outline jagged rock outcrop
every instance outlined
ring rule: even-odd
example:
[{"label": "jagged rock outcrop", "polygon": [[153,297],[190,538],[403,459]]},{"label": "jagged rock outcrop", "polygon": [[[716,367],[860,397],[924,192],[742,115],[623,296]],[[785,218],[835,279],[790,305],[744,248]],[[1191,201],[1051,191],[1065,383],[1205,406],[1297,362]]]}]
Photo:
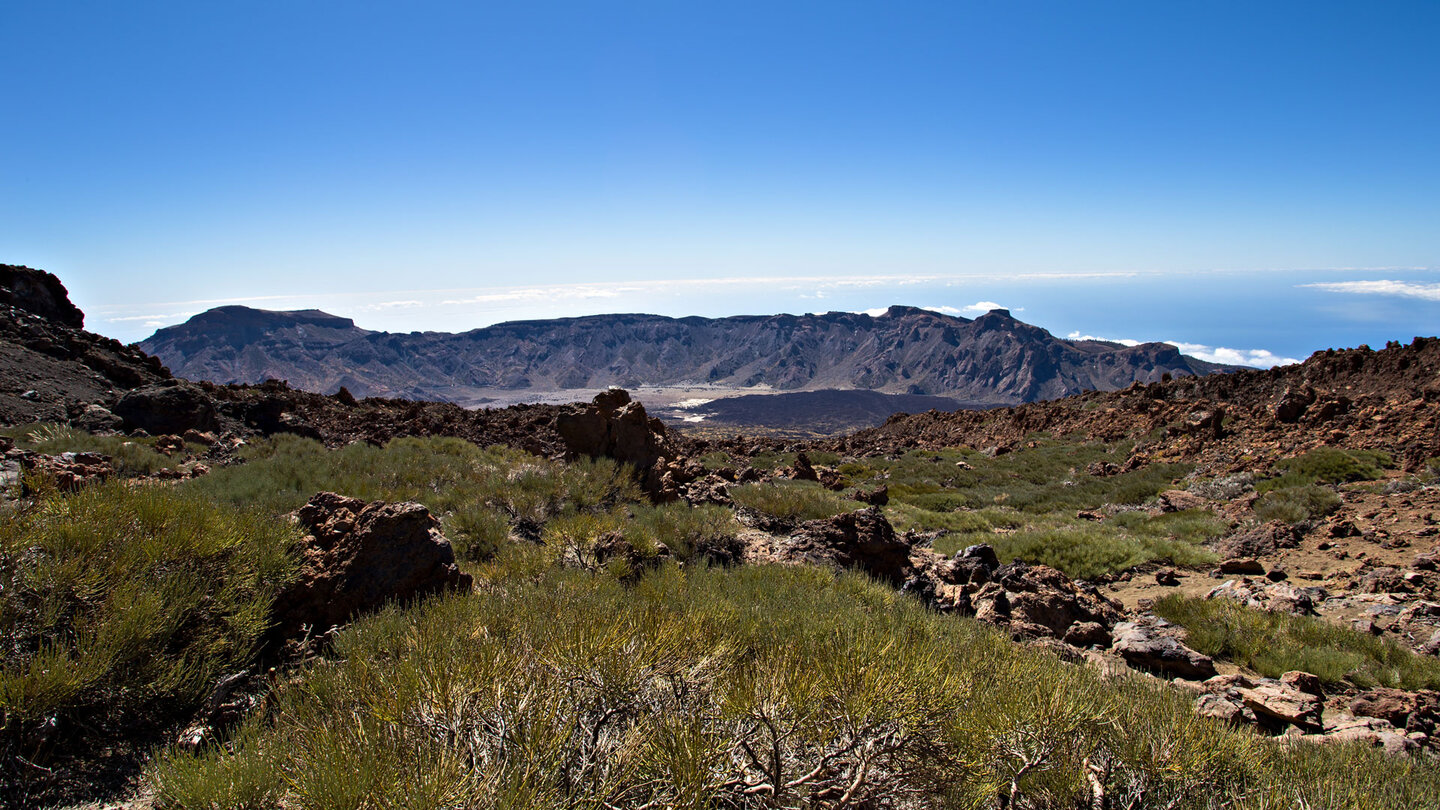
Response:
[{"label": "jagged rock outcrop", "polygon": [[870,507],[829,518],[804,522],[787,538],[780,541],[774,555],[780,561],[834,566],[841,569],[858,568],[880,579],[899,585],[911,574],[912,542],[896,532],[878,507]]},{"label": "jagged rock outcrop", "polygon": [[1077,646],[1108,645],[1110,641],[1110,628],[1124,616],[1121,609],[1094,589],[1072,580],[1062,572],[1047,566],[1015,562],[995,569],[991,580],[1004,588],[1009,608],[1009,629],[1014,633],[1029,636],[1046,636],[1069,641]]},{"label": "jagged rock outcrop", "polygon": [[158,360],[114,340],[83,331],[83,314],[69,300],[63,285],[51,274],[23,267],[0,264],[0,424],[81,421],[97,424],[93,412],[88,418],[84,412],[90,405],[112,406],[126,390],[170,378]]},{"label": "jagged rock outcrop", "polygon": [[662,421],[648,416],[643,405],[632,400],[626,391],[616,388],[601,393],[588,405],[573,406],[556,415],[554,427],[564,440],[568,456],[606,457],[632,466],[640,473],[642,486],[655,498],[665,501],[679,497],[681,485],[690,482],[699,471],[665,465],[665,461],[677,459],[683,451],[677,442],[672,441]]},{"label": "jagged rock outcrop", "polygon": [[0,264],[0,306],[12,306],[58,324],[76,329],[83,329],[84,319],[83,312],[69,300],[68,292],[59,279],[51,273],[23,266]]},{"label": "jagged rock outcrop", "polygon": [[373,610],[392,600],[406,600],[451,589],[470,589],[471,577],[458,569],[450,542],[440,534],[438,522],[422,504],[371,502],[322,491],[296,513],[296,519],[308,533],[300,547],[301,566],[298,579],[279,593],[272,610],[278,637],[293,637],[306,629],[317,634],[344,623],[361,612]]}]

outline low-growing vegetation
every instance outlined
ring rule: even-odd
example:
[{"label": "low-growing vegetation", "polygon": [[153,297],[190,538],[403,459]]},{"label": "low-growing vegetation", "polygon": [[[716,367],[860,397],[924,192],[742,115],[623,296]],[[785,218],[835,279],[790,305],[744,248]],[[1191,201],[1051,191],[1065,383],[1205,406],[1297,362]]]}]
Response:
[{"label": "low-growing vegetation", "polygon": [[1260,497],[1252,507],[1255,514],[1262,521],[1278,520],[1286,523],[1295,524],[1324,517],[1336,511],[1342,503],[1341,498],[1332,490],[1318,485],[1301,485],[1282,489],[1272,489]]},{"label": "low-growing vegetation", "polygon": [[1382,639],[1315,618],[1254,609],[1228,599],[1201,599],[1172,594],[1155,601],[1154,612],[1188,630],[1187,644],[1202,652],[1236,661],[1266,676],[1277,677],[1290,669],[1307,671],[1332,684],[1347,682],[1362,687],[1384,686],[1411,689],[1440,689],[1440,660],[1416,655],[1387,639]]},{"label": "low-growing vegetation", "polygon": [[[280,435],[241,448],[242,462],[172,486],[116,482],[22,501],[0,529],[0,711],[0,805],[31,803],[33,776],[126,734],[154,748],[144,772],[159,808],[618,807],[1073,807],[1102,793],[1109,807],[1252,808],[1421,806],[1440,792],[1436,766],[1350,746],[1282,745],[1195,715],[1190,697],[1140,675],[1109,676],[1018,644],[981,622],[927,610],[920,601],[860,574],[801,567],[734,565],[741,551],[735,508],[650,503],[627,467],[603,460],[563,463],[451,439],[409,439],[330,450],[311,440]],[[993,458],[967,450],[913,451],[893,460],[812,455],[813,463],[839,467],[851,487],[889,486],[885,513],[900,530],[940,531],[938,552],[988,542],[1002,559],[1046,563],[1077,577],[1099,577],[1156,560],[1195,566],[1215,559],[1202,545],[1228,528],[1210,512],[1140,509],[1190,470],[1182,464],[1117,471],[1129,448],[1037,437],[1033,446]],[[295,527],[282,517],[322,489],[368,500],[419,501],[435,512],[476,589],[382,609],[331,636],[322,656],[290,660],[254,688],[269,692],[239,725],[216,727],[213,742],[193,751],[165,745],[223,675],[256,667],[273,597],[295,574]],[[1155,610],[1189,629],[1192,646],[1270,674],[1302,667],[1333,683],[1440,686],[1440,667],[1369,637],[1307,619],[1248,611],[1230,603],[1167,597]],[[779,480],[730,487],[736,505],[789,525],[866,506],[812,482]],[[1333,494],[1321,477],[1266,493],[1278,506]],[[39,433],[31,446],[83,450],[84,433]],[[794,455],[776,454],[765,463],[793,465]]]},{"label": "low-growing vegetation", "polygon": [[252,718],[228,747],[162,755],[148,774],[163,807],[248,807],[795,807],[799,806],[1070,807],[1099,788],[1118,806],[1293,808],[1296,795],[1321,798],[1331,807],[1401,807],[1427,800],[1440,785],[1433,770],[1346,747],[1294,750],[1194,715],[1187,698],[1136,676],[1112,679],[1020,647],[978,623],[939,616],[871,580],[810,569],[759,567],[725,570],[666,567],[627,587],[606,576],[552,569],[540,580],[431,602],[408,612],[391,610],[352,626],[336,640],[336,660],[315,666],[280,689],[275,712]]},{"label": "low-growing vegetation", "polygon": [[0,700],[0,746],[7,755],[7,769],[16,759],[40,764],[55,750],[98,747],[137,730],[161,728],[192,711],[220,676],[247,665],[268,625],[271,600],[294,572],[291,546],[297,535],[292,527],[159,487],[136,487],[114,482],[71,494],[52,491],[0,523]]},{"label": "low-growing vegetation", "polygon": [[736,504],[784,521],[797,522],[826,518],[865,507],[865,504],[857,502],[825,489],[815,482],[778,480],[773,482],[744,484],[731,489],[730,493]]},{"label": "low-growing vegetation", "polygon": [[1383,470],[1393,466],[1393,459],[1389,454],[1378,451],[1349,450],[1329,447],[1318,447],[1298,456],[1280,461],[1275,466],[1284,472],[1275,478],[1259,482],[1256,486],[1257,491],[1264,492],[1317,484],[1335,484],[1374,480],[1383,476]]},{"label": "low-growing vegetation", "polygon": [[[153,438],[134,438],[120,435],[100,436],[63,425],[47,423],[8,428],[0,432],[10,438],[20,448],[46,454],[58,454],[68,452],[87,452],[108,455],[118,471],[133,474],[152,474],[164,469],[172,469],[177,466],[174,459],[155,450]],[[191,444],[188,449],[192,451],[204,449]]]},{"label": "low-growing vegetation", "polygon": [[217,470],[183,485],[185,490],[229,505],[275,515],[295,510],[318,491],[333,491],[367,500],[422,502],[439,516],[461,560],[484,560],[507,544],[512,532],[537,540],[543,523],[554,517],[579,513],[607,512],[623,504],[639,504],[644,498],[629,469],[608,459],[582,460],[569,464],[549,461],[506,447],[481,448],[460,439],[396,439],[381,447],[358,443],[333,451],[312,440],[284,434],[248,445],[243,452],[246,463]]},{"label": "low-growing vegetation", "polygon": [[968,450],[911,450],[896,460],[863,459],[839,467],[858,487],[874,482],[886,482],[892,499],[940,512],[1000,505],[1033,514],[1095,509],[1107,504],[1143,504],[1192,470],[1187,464],[1153,464],[1129,472],[1098,475],[1086,473],[1090,464],[1123,463],[1130,449],[1125,444],[1107,444],[1036,437],[1025,448],[993,457]]},{"label": "low-growing vegetation", "polygon": [[1226,525],[1209,513],[1189,512],[1155,516],[1143,511],[1120,512],[1100,522],[1078,518],[1077,512],[1111,505],[1134,506],[1148,501],[1190,470],[1186,464],[1160,464],[1123,474],[1090,475],[1087,466],[1123,460],[1126,446],[1036,438],[1033,446],[995,457],[964,450],[912,451],[894,460],[864,459],[840,467],[860,486],[886,482],[891,500],[885,511],[897,528],[947,532],[934,543],[935,550],[949,554],[979,542],[992,545],[1003,562],[1016,559],[1053,566],[1076,578],[1094,578],[1150,562],[1198,566],[1216,558],[1203,544],[1224,532]]}]

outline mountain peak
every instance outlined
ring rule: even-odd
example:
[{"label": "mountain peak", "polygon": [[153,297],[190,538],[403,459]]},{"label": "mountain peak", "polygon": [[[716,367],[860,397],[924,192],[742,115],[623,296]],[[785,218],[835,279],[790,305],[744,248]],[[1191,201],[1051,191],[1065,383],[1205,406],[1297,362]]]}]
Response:
[{"label": "mountain peak", "polygon": [[228,305],[214,308],[198,314],[178,326],[169,328],[174,329],[190,326],[211,326],[220,325],[245,326],[258,326],[266,328],[281,328],[299,325],[314,325],[329,328],[356,328],[353,319],[338,316],[316,309],[278,311],[258,309],[240,305]]},{"label": "mountain peak", "polygon": [[259,382],[272,377],[312,391],[331,392],[343,385],[357,396],[403,396],[468,402],[517,390],[543,392],[641,385],[743,389],[764,386],[780,391],[860,389],[896,394],[941,395],[976,403],[1001,404],[1052,398],[1091,388],[1112,389],[1160,379],[1165,372],[1181,377],[1217,369],[1173,353],[1161,357],[1151,348],[1072,344],[996,309],[973,321],[921,308],[896,305],[875,318],[853,313],[678,318],[633,314],[504,323],[460,333],[391,334],[360,329],[350,320],[314,310],[271,312],[226,306],[159,332],[141,344],[183,376],[220,382]]}]

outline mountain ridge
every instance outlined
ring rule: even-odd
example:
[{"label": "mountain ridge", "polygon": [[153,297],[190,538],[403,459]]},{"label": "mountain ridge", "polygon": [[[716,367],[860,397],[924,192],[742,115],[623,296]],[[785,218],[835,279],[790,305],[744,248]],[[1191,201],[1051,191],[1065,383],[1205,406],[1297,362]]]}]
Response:
[{"label": "mountain ridge", "polygon": [[897,304],[878,316],[845,312],[681,318],[635,313],[505,322],[460,333],[432,332],[389,333],[363,329],[349,319],[314,310],[277,312],[232,305],[206,311],[179,325],[165,328],[138,344],[181,376],[221,383],[258,383],[274,377],[308,390],[331,393],[343,386],[356,395],[454,400],[488,390],[560,390],[648,385],[711,385],[733,389],[767,387],[781,391],[849,389],[952,397],[978,403],[1008,404],[1060,397],[1086,390],[1109,390],[1171,376],[1203,375],[1230,368],[1184,356],[1174,345],[1155,343],[1128,346],[1100,341],[1065,341],[998,308],[973,320]]}]

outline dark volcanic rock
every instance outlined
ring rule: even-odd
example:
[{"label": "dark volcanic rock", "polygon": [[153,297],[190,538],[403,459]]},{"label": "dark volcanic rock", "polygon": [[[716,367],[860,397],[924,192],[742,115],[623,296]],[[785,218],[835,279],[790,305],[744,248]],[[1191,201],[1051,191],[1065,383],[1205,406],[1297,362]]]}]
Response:
[{"label": "dark volcanic rock", "polygon": [[1215,549],[1222,559],[1241,558],[1254,558],[1271,555],[1280,549],[1296,547],[1299,543],[1299,533],[1290,525],[1280,521],[1271,521],[1259,526],[1234,534],[1225,536],[1216,542]]},{"label": "dark volcanic rock", "polygon": [[322,491],[296,513],[299,523],[310,533],[302,543],[300,579],[278,595],[273,610],[278,634],[291,638],[306,627],[317,634],[345,622],[360,612],[376,609],[389,600],[405,600],[449,589],[469,589],[472,578],[458,569],[450,543],[439,533],[438,522],[422,504],[370,502]]},{"label": "dark volcanic rock", "polygon": [[1115,624],[1123,615],[1119,607],[1092,588],[1076,583],[1059,570],[1046,566],[1015,562],[996,569],[991,577],[1006,589],[1010,610],[1010,629],[1022,635],[1047,636],[1063,639],[1071,635],[1086,645],[1097,643],[1109,643],[1108,628]]},{"label": "dark volcanic rock", "polygon": [[0,264],[0,306],[13,306],[64,326],[79,329],[83,328],[84,314],[68,299],[68,292],[58,278],[51,273],[22,266]]},{"label": "dark volcanic rock", "polygon": [[19,424],[35,422],[70,422],[91,429],[107,429],[114,424],[85,413],[89,405],[112,406],[124,390],[170,377],[159,361],[119,342],[82,330],[83,316],[67,298],[65,288],[49,273],[8,265],[0,265],[0,424]]},{"label": "dark volcanic rock", "polygon": [[693,478],[680,468],[671,469],[662,465],[666,459],[675,460],[682,450],[671,441],[663,424],[657,419],[649,418],[642,404],[631,400],[629,394],[622,389],[611,389],[596,396],[589,406],[574,406],[555,417],[555,428],[564,440],[569,456],[607,457],[631,465],[640,473],[642,485],[651,496],[663,500],[680,497],[680,486]]},{"label": "dark volcanic rock", "polygon": [[213,399],[197,386],[171,379],[164,383],[147,386],[131,391],[121,398],[114,408],[114,413],[130,427],[140,429],[152,434],[182,434],[189,430],[204,431],[215,430],[219,425]]},{"label": "dark volcanic rock", "polygon": [[871,507],[825,519],[808,521],[800,525],[790,537],[779,542],[776,557],[783,561],[837,566],[844,569],[858,568],[880,579],[899,585],[906,580],[911,572],[910,557],[912,546],[905,538],[897,535],[878,507]]}]

